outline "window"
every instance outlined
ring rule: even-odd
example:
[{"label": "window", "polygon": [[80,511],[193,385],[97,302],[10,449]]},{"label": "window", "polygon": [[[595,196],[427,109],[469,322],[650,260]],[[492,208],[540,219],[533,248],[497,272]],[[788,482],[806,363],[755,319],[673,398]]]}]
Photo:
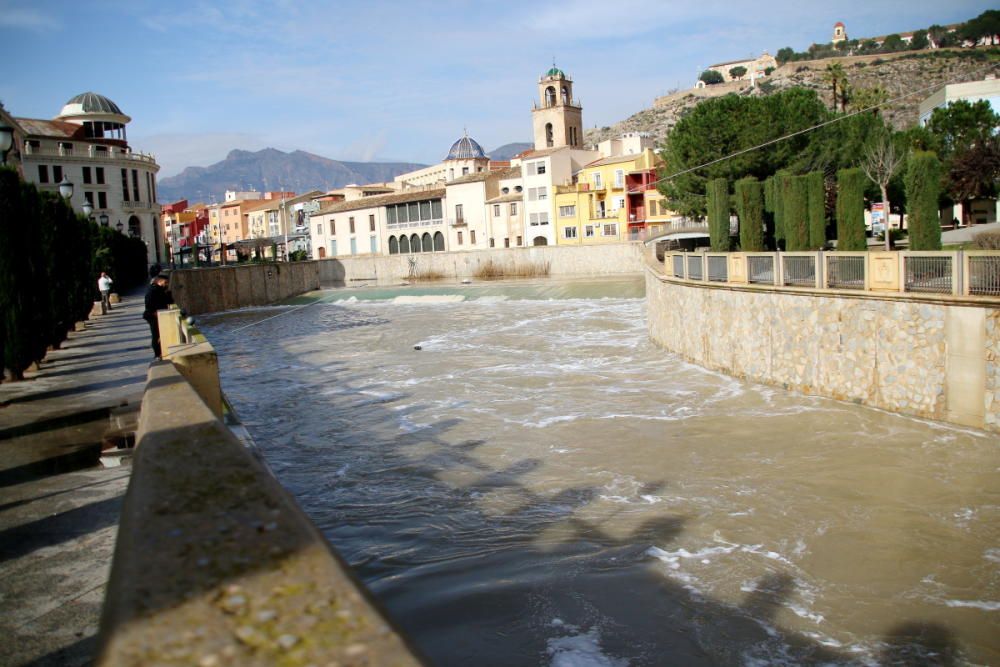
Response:
[{"label": "window", "polygon": [[467,167],[463,167],[462,170],[462,174],[463,176],[469,174],[469,168]]},{"label": "window", "polygon": [[105,172],[103,167],[96,167],[95,170],[96,179],[96,183],[101,185],[105,184]]},{"label": "window", "polygon": [[396,207],[394,206],[386,206],[386,217],[388,226],[394,226],[397,222]]},{"label": "window", "polygon": [[135,202],[140,202],[138,179],[138,172],[135,168],[132,171],[132,178],[133,198]]},{"label": "window", "polygon": [[[128,180],[127,169],[123,168],[121,170],[121,178],[123,197],[124,201],[127,202],[130,200],[129,197]],[[228,211],[225,213],[228,214]]]},{"label": "window", "polygon": [[521,246],[523,245],[522,240],[522,236],[517,236],[516,239],[516,244],[517,246]]},{"label": "window", "polygon": [[616,188],[622,188],[624,185],[624,171],[620,169],[616,169],[614,173],[615,177],[614,184]]},{"label": "window", "polygon": [[578,231],[576,227],[564,227],[563,230],[563,234],[565,239],[573,239],[577,238],[577,231]]},{"label": "window", "polygon": [[576,205],[570,205],[566,206],[559,206],[559,217],[575,217],[576,213]]},{"label": "window", "polygon": [[538,190],[538,198],[539,200],[543,200],[547,199],[547,188],[545,187],[539,187]]},{"label": "window", "polygon": [[47,165],[38,165],[38,175],[39,183],[49,183],[49,173]]},{"label": "window", "polygon": [[464,220],[463,205],[458,203],[455,207],[455,211],[456,223],[461,224]]},{"label": "window", "polygon": [[618,197],[613,200],[613,210],[616,211],[625,207],[625,201],[624,197]]},{"label": "window", "polygon": [[457,231],[457,245],[461,246],[462,244],[463,246],[463,235],[461,231]]},{"label": "window", "polygon": [[510,246],[510,240],[509,238],[505,238],[504,241],[504,246],[505,248],[509,248]]},{"label": "window", "polygon": [[[352,216],[350,217],[349,218],[349,232],[352,234],[356,233],[355,232],[355,220],[353,216]],[[352,249],[352,254],[356,254],[355,253]]]},{"label": "window", "polygon": [[529,188],[528,193],[528,199],[531,201],[539,200],[543,200],[547,199],[547,191],[546,187],[540,187],[536,188]]},{"label": "window", "polygon": [[658,216],[657,209],[657,200],[649,200],[648,205],[648,216]]},{"label": "window", "polygon": [[82,169],[82,178],[84,184],[92,184],[92,176],[91,167],[85,165]]},{"label": "window", "polygon": [[511,203],[510,206],[510,216],[516,216],[517,214],[517,203]]},{"label": "window", "polygon": [[439,199],[431,201],[431,215],[434,220],[440,220],[443,218],[442,205],[442,201]]},{"label": "window", "polygon": [[337,242],[335,239],[330,242],[331,254],[332,256],[336,256],[338,254],[337,249]]},{"label": "window", "polygon": [[58,165],[54,165],[52,169],[53,169],[53,182],[58,183],[63,180],[63,172],[62,167]]},{"label": "window", "polygon": [[430,201],[424,201],[419,203],[419,209],[420,215],[419,219],[422,221],[427,221],[431,220],[431,210]]},{"label": "window", "polygon": [[604,236],[617,236],[617,224],[604,224],[602,234]]},{"label": "window", "polygon": [[495,217],[499,217],[500,215],[500,205],[496,203],[493,207],[493,216]]},{"label": "window", "polygon": [[470,243],[473,245],[477,244],[476,243],[476,235],[475,230],[470,230]]},{"label": "window", "polygon": [[93,206],[94,202],[94,196],[93,198],[94,193],[91,191],[85,191],[84,193],[84,197],[87,202],[92,206]]},{"label": "window", "polygon": [[[321,224],[317,224],[316,233],[318,235],[322,235],[322,226]],[[228,230],[228,225],[227,228]]]},{"label": "window", "polygon": [[370,251],[373,255],[377,253],[377,236],[370,236]]},{"label": "window", "polygon": [[602,181],[600,173],[593,173],[593,183],[595,189],[602,189]]},{"label": "window", "polygon": [[370,214],[369,217],[369,223],[370,231],[372,232],[376,231],[376,227],[375,216],[374,214]]},{"label": "window", "polygon": [[335,235],[336,233],[336,226],[335,220],[331,220],[330,223],[330,235]]},{"label": "window", "polygon": [[592,237],[595,235],[594,232],[594,226],[592,225],[586,225],[585,228],[585,237]]},{"label": "window", "polygon": [[540,175],[546,173],[546,164],[544,161],[528,162],[527,165],[527,173],[529,176],[534,175]]},{"label": "window", "polygon": [[357,240],[354,236],[350,240],[350,251],[351,255],[356,255],[357,253]]},{"label": "window", "polygon": [[101,191],[97,193],[98,195],[98,209],[107,209],[107,193],[102,191]]},{"label": "window", "polygon": [[541,213],[531,213],[529,216],[530,225],[533,226],[548,225],[548,215],[546,211]]}]

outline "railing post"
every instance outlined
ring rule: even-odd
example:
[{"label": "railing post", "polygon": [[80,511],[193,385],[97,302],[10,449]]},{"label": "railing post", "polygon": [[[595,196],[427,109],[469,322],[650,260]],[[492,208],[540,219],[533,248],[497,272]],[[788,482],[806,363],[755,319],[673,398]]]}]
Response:
[{"label": "railing post", "polygon": [[906,282],[907,278],[905,273],[906,267],[905,260],[906,252],[898,252],[898,261],[899,289],[900,293],[906,293]]},{"label": "railing post", "polygon": [[826,287],[825,278],[824,253],[821,251],[817,251],[815,262],[815,287],[818,289],[822,289]]},{"label": "railing post", "polygon": [[970,257],[965,252],[959,251],[962,261],[963,273],[962,271],[963,281],[963,291],[960,293],[967,296],[971,294],[971,287],[969,278],[970,276]]},{"label": "railing post", "polygon": [[782,258],[780,251],[775,251],[774,256],[774,267],[773,271],[774,277],[774,286],[780,286],[784,284],[784,268]]},{"label": "railing post", "polygon": [[961,295],[967,293],[964,286],[966,274],[963,270],[964,253],[961,250],[954,252],[952,259],[952,295]]}]

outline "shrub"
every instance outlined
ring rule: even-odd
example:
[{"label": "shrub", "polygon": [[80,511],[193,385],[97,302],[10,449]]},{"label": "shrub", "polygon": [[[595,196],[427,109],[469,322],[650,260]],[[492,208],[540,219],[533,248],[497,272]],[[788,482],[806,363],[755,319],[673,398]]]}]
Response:
[{"label": "shrub", "polygon": [[728,252],[730,248],[730,200],[728,190],[728,181],[722,177],[711,180],[707,185],[707,203],[709,230],[712,252]]},{"label": "shrub", "polygon": [[783,220],[786,242],[786,249],[793,252],[810,250],[810,245],[808,217],[807,181],[805,176],[795,176],[789,178],[789,186],[787,190],[783,190]]},{"label": "shrub", "polygon": [[904,181],[908,210],[911,250],[941,250],[941,228],[939,219],[938,200],[941,191],[942,165],[936,154],[926,151],[917,151],[910,157]]},{"label": "shrub", "polygon": [[972,240],[971,247],[978,250],[1000,250],[1000,231],[988,231],[982,232],[975,235]]},{"label": "shrub", "polygon": [[737,212],[739,218],[740,240],[741,250],[745,252],[758,252],[764,250],[764,237],[763,223],[764,203],[763,184],[752,177],[747,177],[735,182],[735,200]]},{"label": "shrub", "polygon": [[550,262],[532,262],[518,263],[512,260],[508,265],[489,259],[476,269],[474,276],[480,279],[525,278],[549,276],[550,271]]},{"label": "shrub", "polygon": [[837,249],[843,251],[862,251],[867,249],[867,243],[865,237],[864,210],[864,192],[867,179],[861,169],[857,168],[838,170],[837,177],[836,220],[837,224]]}]

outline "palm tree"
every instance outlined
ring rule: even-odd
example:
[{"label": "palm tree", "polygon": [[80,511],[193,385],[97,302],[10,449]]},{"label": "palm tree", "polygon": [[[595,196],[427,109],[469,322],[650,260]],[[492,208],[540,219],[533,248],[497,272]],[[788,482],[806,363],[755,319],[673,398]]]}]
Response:
[{"label": "palm tree", "polygon": [[842,64],[838,62],[834,62],[827,65],[823,78],[825,82],[830,83],[832,91],[832,110],[837,111],[838,95],[838,89],[842,84],[846,86],[846,74]]}]

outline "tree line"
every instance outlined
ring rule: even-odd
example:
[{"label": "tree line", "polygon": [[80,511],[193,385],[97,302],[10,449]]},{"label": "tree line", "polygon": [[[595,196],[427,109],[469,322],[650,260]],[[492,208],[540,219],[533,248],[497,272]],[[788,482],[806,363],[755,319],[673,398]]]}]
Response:
[{"label": "tree line", "polygon": [[43,360],[48,348],[58,349],[77,322],[86,319],[98,295],[96,281],[101,270],[109,273],[119,290],[142,283],[146,274],[146,246],[141,240],[128,237],[75,213],[67,202],[58,195],[39,191],[34,185],[22,181],[15,169],[0,167],[0,361],[8,376],[19,381],[30,364]]},{"label": "tree line", "polygon": [[[712,235],[713,249],[729,250],[729,215],[735,211],[740,221],[739,245],[743,249],[815,250],[838,238],[837,249],[865,249],[863,213],[867,203],[883,201],[887,220],[890,212],[909,214],[910,244],[913,249],[940,248],[940,227],[937,210],[952,203],[995,197],[1000,176],[1000,119],[987,102],[958,101],[934,110],[927,125],[894,132],[876,110],[853,115],[826,108],[814,90],[795,88],[767,96],[728,95],[702,102],[679,120],[660,150],[665,162],[658,187],[672,210],[688,218],[705,218],[719,226]],[[932,218],[936,233],[920,226]]]}]

